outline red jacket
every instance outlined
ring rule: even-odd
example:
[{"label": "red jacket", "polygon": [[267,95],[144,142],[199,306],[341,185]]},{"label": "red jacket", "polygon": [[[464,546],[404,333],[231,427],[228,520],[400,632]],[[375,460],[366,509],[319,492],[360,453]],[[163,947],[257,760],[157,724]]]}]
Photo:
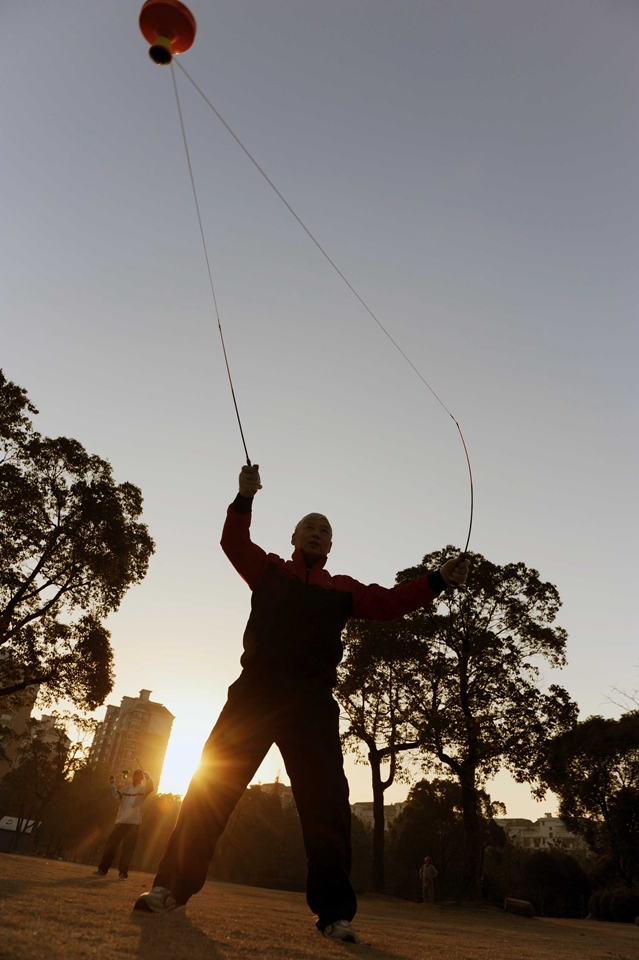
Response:
[{"label": "red jacket", "polygon": [[408,583],[389,588],[374,584],[366,585],[346,575],[331,576],[325,568],[325,557],[307,568],[301,551],[296,549],[289,561],[274,554],[268,554],[250,539],[251,501],[240,497],[228,509],[221,542],[224,552],[253,592],[251,613],[244,636],[244,652],[241,662],[244,667],[274,669],[321,680],[334,685],[336,668],[342,656],[341,633],[349,617],[374,620],[393,620],[432,602],[444,585],[439,574],[429,574]]}]

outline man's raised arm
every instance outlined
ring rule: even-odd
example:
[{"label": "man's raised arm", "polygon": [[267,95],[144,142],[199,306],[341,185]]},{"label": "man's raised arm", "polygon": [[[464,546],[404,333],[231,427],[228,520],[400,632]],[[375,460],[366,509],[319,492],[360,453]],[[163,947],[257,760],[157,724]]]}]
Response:
[{"label": "man's raised arm", "polygon": [[262,488],[259,472],[259,465],[242,467],[239,477],[239,491],[237,497],[229,507],[221,538],[222,549],[237,571],[247,583],[254,590],[263,571],[266,555],[264,550],[252,542],[250,535],[251,512],[254,495]]}]

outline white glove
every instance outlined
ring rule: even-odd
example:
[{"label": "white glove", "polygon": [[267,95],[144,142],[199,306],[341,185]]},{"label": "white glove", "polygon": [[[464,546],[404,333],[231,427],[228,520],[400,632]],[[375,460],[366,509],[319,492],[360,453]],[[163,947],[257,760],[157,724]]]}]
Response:
[{"label": "white glove", "polygon": [[239,492],[243,497],[252,498],[262,487],[259,472],[259,465],[256,464],[252,466],[243,466],[239,476]]},{"label": "white glove", "polygon": [[450,559],[443,564],[439,571],[447,585],[457,587],[463,585],[466,581],[469,570],[469,561],[461,555]]}]

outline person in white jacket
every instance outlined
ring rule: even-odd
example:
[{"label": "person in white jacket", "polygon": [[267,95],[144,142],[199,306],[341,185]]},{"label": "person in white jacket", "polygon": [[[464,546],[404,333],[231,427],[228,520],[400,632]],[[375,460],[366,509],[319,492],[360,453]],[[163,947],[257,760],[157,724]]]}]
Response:
[{"label": "person in white jacket", "polygon": [[114,827],[106,843],[101,861],[94,875],[105,877],[116,855],[120,843],[122,844],[119,863],[119,880],[126,880],[128,876],[128,867],[137,841],[142,815],[144,800],[154,789],[153,783],[148,773],[139,769],[134,771],[131,783],[125,783],[118,791],[115,784],[115,776],[109,778],[110,796],[120,804]]},{"label": "person in white jacket", "polygon": [[423,898],[423,902],[431,904],[434,903],[434,879],[438,876],[438,872],[433,864],[430,857],[426,856],[419,872],[420,877],[422,881]]}]

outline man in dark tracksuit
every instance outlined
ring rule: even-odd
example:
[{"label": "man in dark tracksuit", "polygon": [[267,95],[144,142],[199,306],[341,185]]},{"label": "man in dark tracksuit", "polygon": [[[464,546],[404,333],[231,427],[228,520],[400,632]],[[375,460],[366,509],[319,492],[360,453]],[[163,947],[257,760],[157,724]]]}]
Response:
[{"label": "man in dark tracksuit", "polygon": [[334,939],[358,942],[350,923],[356,911],[356,899],[349,881],[351,855],[349,790],[344,772],[339,733],[339,710],[331,692],[342,655],[341,633],[349,617],[390,621],[430,603],[446,586],[464,583],[469,563],[460,557],[448,561],[441,570],[391,589],[361,583],[347,576],[331,576],[324,567],[333,536],[329,522],[322,514],[310,514],[297,525],[291,541],[295,548],[291,561],[267,553],[249,539],[253,497],[261,485],[257,467],[244,467],[240,476],[240,492],[228,511],[222,537],[222,549],[252,590],[251,613],[245,630],[241,677],[229,688],[228,700],[204,748],[201,763],[192,780],[175,827],[161,861],[152,891],[139,897],[134,908],[156,912],[179,907],[203,886],[215,846],[236,804],[273,743],[278,745],[286,766],[301,821],[308,861],[307,902],[317,917],[317,930]]}]

